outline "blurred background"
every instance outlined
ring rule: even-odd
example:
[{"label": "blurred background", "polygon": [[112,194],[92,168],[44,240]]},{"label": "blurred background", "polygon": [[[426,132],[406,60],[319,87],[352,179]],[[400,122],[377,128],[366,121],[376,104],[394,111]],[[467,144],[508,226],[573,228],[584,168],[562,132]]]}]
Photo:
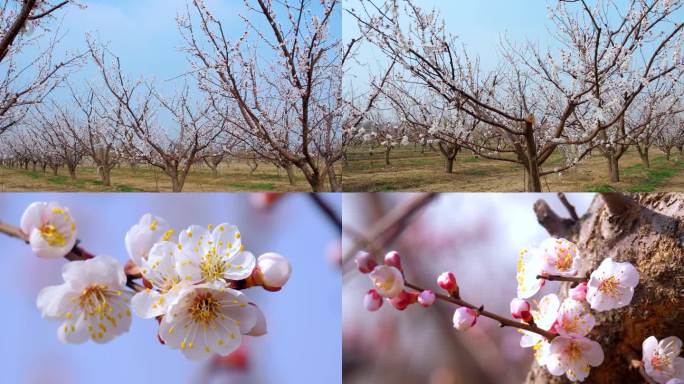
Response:
[{"label": "blurred background", "polygon": [[[0,328],[4,331],[0,347],[1,383],[53,384],[104,383],[337,383],[341,382],[340,297],[340,232],[312,201],[308,194],[286,194],[271,202],[278,195],[237,193],[167,194],[107,194],[5,193],[0,195],[0,221],[18,226],[23,210],[33,201],[56,201],[69,208],[78,225],[78,236],[84,248],[95,254],[110,254],[124,263],[128,258],[124,243],[124,234],[146,212],[165,218],[172,227],[180,230],[192,224],[206,225],[228,222],[239,226],[247,249],[256,255],[273,250],[289,258],[293,269],[289,282],[281,291],[273,293],[255,287],[244,291],[265,313],[269,333],[261,337],[244,337],[242,347],[228,358],[199,363],[190,362],[180,352],[161,345],[157,338],[158,322],[134,317],[130,331],[101,346],[90,341],[81,345],[64,345],[57,340],[58,323],[42,319],[35,302],[39,290],[48,285],[62,284],[61,269],[66,260],[41,259],[33,255],[28,245],[16,239],[0,234]],[[340,195],[326,194],[320,196],[338,215],[341,209]]]},{"label": "blurred background", "polygon": [[[533,350],[519,347],[520,333],[510,328],[499,328],[496,322],[486,318],[479,318],[476,326],[465,332],[457,332],[452,326],[452,316],[456,306],[438,301],[428,309],[414,304],[401,313],[385,302],[378,312],[367,312],[363,305],[363,296],[372,286],[368,276],[357,272],[352,256],[368,236],[370,242],[388,242],[387,246],[374,252],[378,262],[390,249],[400,252],[407,279],[420,286],[439,291],[435,280],[440,273],[449,270],[455,273],[463,299],[510,318],[509,302],[516,296],[516,265],[519,249],[541,243],[549,235],[538,223],[532,205],[539,199],[544,199],[559,216],[568,217],[568,212],[555,194],[468,193],[438,194],[432,199],[428,195],[383,193],[379,194],[343,194],[344,233],[343,238],[342,317],[343,337],[343,375],[345,383],[427,383],[431,384],[490,383],[504,384],[522,382],[533,359]],[[422,199],[424,203],[419,210],[401,224],[388,231],[390,240],[376,232],[377,226],[391,228],[386,217],[403,217],[395,214]],[[589,206],[594,194],[565,194],[581,217]],[[548,282],[537,298],[557,290],[559,282]]]}]

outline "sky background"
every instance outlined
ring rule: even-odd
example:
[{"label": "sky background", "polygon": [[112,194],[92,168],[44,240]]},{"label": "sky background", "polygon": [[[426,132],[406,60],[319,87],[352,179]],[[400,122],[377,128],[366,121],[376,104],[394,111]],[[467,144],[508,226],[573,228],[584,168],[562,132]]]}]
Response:
[{"label": "sky background", "polygon": [[[246,337],[253,369],[245,381],[233,381],[228,383],[341,383],[341,304],[339,269],[330,262],[327,253],[339,240],[339,233],[314,206],[305,194],[289,194],[267,212],[256,209],[249,202],[249,194],[107,194],[5,193],[0,196],[0,221],[17,225],[25,208],[33,201],[56,201],[68,207],[78,224],[78,236],[85,248],[96,254],[109,254],[124,263],[128,258],[124,243],[125,232],[146,212],[164,217],[172,227],[180,230],[190,225],[229,222],[239,226],[247,249],[258,255],[271,250],[289,257],[293,270],[289,283],[279,292],[271,293],[255,288],[244,291],[263,310],[267,319],[268,334],[258,338]],[[61,270],[66,261],[62,259],[41,259],[32,254],[28,245],[0,234],[0,306],[2,313],[0,328],[4,330],[0,351],[0,369],[3,383],[39,384],[142,383],[197,383],[206,365],[189,361],[180,352],[161,345],[157,339],[158,322],[134,317],[130,330],[109,343],[101,345],[90,342],[80,345],[64,345],[57,340],[58,322],[42,319],[35,302],[39,290],[46,286],[62,283]],[[341,209],[339,195],[327,194],[326,198],[339,213]]]},{"label": "sky background", "polygon": [[[476,1],[460,0],[415,0],[415,4],[425,10],[438,9],[446,23],[446,31],[458,37],[457,41],[464,45],[471,57],[479,56],[481,60],[481,69],[486,70],[493,69],[499,61],[498,55],[501,37],[505,35],[511,42],[520,43],[530,41],[538,44],[542,47],[556,47],[557,43],[548,32],[554,26],[549,18],[547,5],[556,5],[557,0],[480,0]],[[351,66],[346,84],[353,82],[354,88],[363,89],[368,80],[368,72],[384,73],[388,63],[370,44],[365,44],[358,52],[358,58],[362,65]],[[358,36],[357,21],[345,11],[342,17],[342,36],[345,43]],[[345,9],[362,9],[359,5],[361,0],[345,0]],[[615,0],[616,4],[623,9],[627,8],[628,0]],[[684,8],[676,11],[680,22],[684,19]]]},{"label": "sky background", "polygon": [[[85,35],[89,34],[98,41],[107,44],[112,53],[120,57],[125,75],[132,79],[142,77],[153,80],[169,93],[173,88],[182,86],[184,79],[177,77],[187,73],[190,68],[186,54],[178,50],[186,45],[176,25],[176,15],[186,15],[188,6],[191,15],[195,16],[196,12],[190,0],[84,0],[85,10],[72,6],[59,13],[57,17],[50,25],[60,31],[64,36],[57,49],[59,58],[67,52],[82,52],[86,50]],[[205,0],[205,4],[215,17],[222,21],[225,33],[230,40],[238,39],[246,29],[240,15],[245,16],[259,28],[266,27],[265,18],[261,15],[246,9],[242,0]],[[78,88],[79,82],[99,80],[99,76],[93,65],[88,64],[70,77],[70,81]],[[341,6],[335,16],[331,18],[330,27],[331,38],[339,38],[341,34]],[[257,46],[257,54],[264,60],[270,60],[272,50],[264,44]],[[276,5],[277,19],[284,27],[288,26],[285,14],[280,7]],[[310,8],[314,13],[322,10],[318,0],[310,0]],[[18,62],[27,63],[31,56],[30,49]],[[68,95],[61,90],[52,95],[59,100]],[[48,33],[44,38],[43,44],[51,37]],[[193,78],[188,76],[187,81],[192,84]],[[252,37],[256,35],[250,31]]]}]

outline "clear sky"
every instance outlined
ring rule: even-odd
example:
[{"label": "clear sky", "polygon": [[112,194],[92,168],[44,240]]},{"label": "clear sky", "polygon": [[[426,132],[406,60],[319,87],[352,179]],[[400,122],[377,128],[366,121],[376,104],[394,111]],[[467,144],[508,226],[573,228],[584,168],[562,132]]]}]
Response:
[{"label": "clear sky", "polygon": [[[326,255],[329,246],[339,240],[339,233],[315,208],[305,194],[290,194],[269,212],[258,211],[248,203],[248,194],[123,194],[5,193],[0,196],[0,221],[18,224],[24,208],[34,201],[57,201],[68,207],[79,224],[79,237],[87,249],[97,254],[110,254],[124,263],[127,259],[124,243],[124,234],[146,211],[164,217],[172,227],[182,229],[189,225],[228,222],[239,225],[246,247],[256,255],[269,251],[276,251],[290,258],[293,270],[289,283],[281,292],[269,293],[257,288],[245,291],[263,310],[267,318],[269,333],[259,338],[247,337],[253,371],[247,383],[341,383],[341,341],[340,336],[341,302],[339,269],[329,262]],[[29,247],[20,241],[0,235],[0,327],[3,331],[3,340],[0,344],[0,369],[3,383],[36,384],[181,383],[196,382],[204,365],[186,360],[179,351],[166,348],[157,341],[157,321],[134,318],[129,332],[104,345],[88,342],[82,345],[66,345],[59,342],[56,334],[58,323],[42,319],[35,302],[38,291],[44,286],[62,283],[61,268],[66,261],[40,259],[32,254]],[[340,212],[339,195],[328,194],[325,198]]]},{"label": "clear sky", "polygon": [[[554,41],[546,29],[553,26],[548,16],[547,4],[556,5],[556,0],[446,0],[416,0],[415,4],[426,10],[438,9],[446,23],[447,31],[458,37],[458,42],[464,45],[471,56],[479,55],[483,70],[492,69],[498,63],[499,42],[503,35],[513,42],[521,43],[529,40],[542,46],[554,46]],[[356,79],[353,85],[361,87],[367,82],[367,74],[369,70],[379,72],[386,68],[386,63],[370,44],[365,44],[358,57],[365,65],[352,67],[350,80]],[[343,40],[347,42],[358,35],[356,20],[344,11],[342,19]],[[345,9],[359,9],[360,0],[345,0]],[[628,0],[616,0],[617,5],[626,10]],[[680,21],[684,19],[684,10],[680,9],[677,14]]]},{"label": "clear sky", "polygon": [[[190,68],[186,54],[178,51],[185,45],[176,24],[176,15],[186,13],[186,6],[190,7],[191,14],[196,14],[190,0],[87,0],[85,10],[72,6],[59,14],[58,19],[52,22],[53,27],[59,25],[64,37],[58,47],[59,57],[68,50],[75,51],[84,51],[86,32],[109,46],[110,50],[120,57],[125,73],[132,78],[143,77],[156,80],[165,85],[170,85],[166,80],[172,79],[187,72]],[[243,15],[254,22],[257,27],[265,26],[264,17],[246,9],[242,0],[204,0],[208,8],[222,22],[227,36],[231,39],[238,39],[246,29],[239,15]],[[79,81],[98,77],[92,65],[87,65],[70,79],[77,85]],[[341,10],[331,20],[330,29],[332,38],[339,38],[341,31]],[[264,60],[268,60],[271,52],[270,48],[262,46],[256,51]],[[320,3],[316,0],[311,0],[311,8],[315,11],[320,9]],[[276,17],[286,26],[285,15],[282,11]],[[29,56],[24,56],[20,61],[28,62]],[[59,91],[56,96],[61,97]],[[178,81],[172,84],[178,85]]]},{"label": "clear sky", "polygon": [[[484,68],[490,68],[495,66],[498,60],[498,49],[500,37],[506,35],[513,41],[523,41],[528,38],[542,42],[546,42],[547,2],[543,0],[497,0],[477,1],[455,0],[417,0],[416,4],[426,10],[435,9],[439,10],[446,23],[447,31],[458,37],[458,41],[464,45],[469,52],[476,53],[480,56]],[[366,44],[359,52],[359,60],[367,62],[372,69],[379,70],[384,67],[385,63],[370,44]],[[358,35],[356,20],[344,11],[342,18],[342,26],[343,40],[347,42]],[[366,79],[367,67],[357,67],[352,69],[352,75],[359,79]],[[360,0],[345,0],[345,9],[359,9]]]}]

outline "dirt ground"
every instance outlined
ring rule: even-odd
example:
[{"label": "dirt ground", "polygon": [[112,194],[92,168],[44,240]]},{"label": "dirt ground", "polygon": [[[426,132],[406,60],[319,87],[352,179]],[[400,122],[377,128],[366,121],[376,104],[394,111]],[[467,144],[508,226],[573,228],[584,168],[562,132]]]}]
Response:
[{"label": "dirt ground", "polygon": [[[77,180],[71,180],[65,167],[59,170],[58,176],[54,176],[49,168],[45,174],[42,170],[32,171],[30,165],[28,170],[12,168],[0,167],[0,192],[5,191],[87,191],[96,192],[103,191],[134,192],[138,191],[167,192],[172,191],[169,177],[161,171],[149,166],[139,166],[134,169],[124,165],[113,170],[111,175],[112,187],[104,187],[94,167],[85,165],[77,168]],[[246,163],[221,164],[218,178],[213,178],[210,169],[205,166],[199,166],[191,170],[183,188],[183,192],[227,191],[310,191],[310,187],[301,173],[296,171],[296,184],[290,186],[286,172],[268,164],[261,164],[253,174]]]},{"label": "dirt ground", "polygon": [[[350,150],[347,166],[343,170],[343,191],[432,191],[436,192],[457,191],[479,192],[484,191],[502,192],[506,191],[517,192],[525,190],[524,171],[519,164],[485,159],[466,152],[459,153],[454,164],[453,174],[445,173],[443,160],[438,152],[430,151],[421,154],[419,150],[412,147],[403,147],[392,150],[390,158],[391,165],[385,167],[383,151],[377,151],[371,156],[366,148],[357,148]],[[664,154],[652,147],[650,156],[651,168],[645,168],[635,150],[627,152],[620,160],[620,173],[621,181],[617,183],[610,183],[606,159],[599,154],[587,158],[577,166],[560,174],[554,173],[543,178],[542,183],[545,191],[684,191],[684,162],[675,153],[670,162],[666,160]],[[561,155],[555,155],[544,165],[544,169],[550,169],[562,163]]]}]

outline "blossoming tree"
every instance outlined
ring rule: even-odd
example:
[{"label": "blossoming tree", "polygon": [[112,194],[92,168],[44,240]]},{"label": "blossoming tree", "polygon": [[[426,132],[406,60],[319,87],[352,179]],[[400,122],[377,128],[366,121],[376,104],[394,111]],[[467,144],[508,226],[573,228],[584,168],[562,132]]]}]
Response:
[{"label": "blossoming tree", "polygon": [[[340,40],[331,30],[331,19],[338,11],[338,0],[325,0],[315,5],[309,0],[275,2],[262,0],[244,2],[247,10],[258,15],[265,28],[256,28],[256,21],[243,17],[246,31],[241,38],[231,40],[224,32],[224,24],[214,16],[202,0],[192,0],[193,12],[178,18],[178,26],[186,42],[185,48],[201,90],[206,94],[208,105],[231,125],[231,134],[248,143],[255,143],[260,156],[288,163],[286,167],[295,167],[301,171],[314,192],[324,190],[326,177],[331,190],[339,190],[335,166],[342,156],[341,135],[338,104],[341,95]],[[267,49],[257,54],[256,46]],[[261,60],[264,55],[270,56],[270,60]]]},{"label": "blossoming tree", "polygon": [[[503,40],[499,66],[488,73],[473,75],[467,53],[458,47],[456,38],[447,31],[444,20],[437,11],[424,11],[413,0],[389,0],[384,2],[370,0],[361,3],[360,8],[349,12],[358,22],[359,28],[381,52],[398,63],[413,81],[440,95],[450,107],[479,120],[487,130],[498,132],[498,137],[506,140],[505,145],[496,147],[472,143],[471,148],[484,157],[496,160],[519,163],[525,169],[529,191],[541,191],[541,177],[573,167],[587,155],[601,133],[619,122],[638,96],[661,78],[673,74],[680,78],[684,65],[681,54],[681,43],[684,25],[674,20],[676,12],[683,4],[679,1],[630,1],[626,6],[610,1],[553,1],[549,11],[555,38],[561,48],[543,50],[533,42],[518,44]],[[542,168],[560,146],[583,146],[582,150],[566,164],[549,169]]]}]

